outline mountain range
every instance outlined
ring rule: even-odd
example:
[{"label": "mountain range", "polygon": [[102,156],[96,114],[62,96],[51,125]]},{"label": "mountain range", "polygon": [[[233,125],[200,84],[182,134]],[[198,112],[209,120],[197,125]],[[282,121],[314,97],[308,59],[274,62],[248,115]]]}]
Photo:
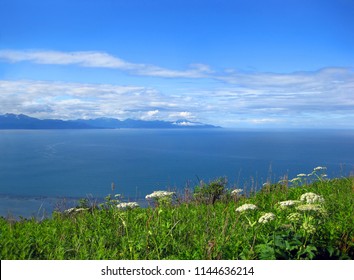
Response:
[{"label": "mountain range", "polygon": [[156,128],[162,129],[194,128],[217,128],[217,126],[184,120],[178,120],[174,122],[158,120],[151,121],[130,119],[122,120],[111,118],[81,119],[73,120],[47,119],[38,119],[22,114],[6,114],[4,115],[0,115],[0,129],[108,129],[131,128]]}]

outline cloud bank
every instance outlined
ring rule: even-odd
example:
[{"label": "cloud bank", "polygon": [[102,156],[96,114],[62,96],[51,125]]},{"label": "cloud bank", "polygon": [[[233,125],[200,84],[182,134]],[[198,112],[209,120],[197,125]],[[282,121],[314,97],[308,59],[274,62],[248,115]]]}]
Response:
[{"label": "cloud bank", "polygon": [[[36,64],[75,65],[81,67],[110,68],[127,72],[133,75],[170,78],[166,91],[153,86],[123,86],[108,84],[71,83],[43,81],[39,80],[0,80],[0,113],[22,113],[41,118],[60,118],[64,119],[106,117],[146,119],[161,119],[173,121],[179,119],[188,119],[229,127],[267,126],[284,127],[353,127],[354,117],[354,70],[349,68],[331,67],[306,72],[282,73],[245,72],[233,70],[215,71],[205,64],[194,64],[184,71],[171,70],[157,66],[128,62],[103,52],[90,52],[20,51],[2,50],[0,54],[0,60],[13,63],[28,61]],[[190,78],[191,82],[179,88],[180,84],[174,82],[180,78]],[[217,83],[203,83],[209,80]],[[168,88],[174,89],[173,94]]]}]

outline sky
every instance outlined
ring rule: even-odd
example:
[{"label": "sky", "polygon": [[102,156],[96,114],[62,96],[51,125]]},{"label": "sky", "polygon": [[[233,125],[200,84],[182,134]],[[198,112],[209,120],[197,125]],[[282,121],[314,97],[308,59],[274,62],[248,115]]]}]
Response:
[{"label": "sky", "polygon": [[172,121],[183,119],[234,128],[354,128],[354,0],[346,0],[139,0],[0,0],[0,114],[10,113],[27,115],[39,118],[70,119],[108,117],[120,119],[163,120]]}]

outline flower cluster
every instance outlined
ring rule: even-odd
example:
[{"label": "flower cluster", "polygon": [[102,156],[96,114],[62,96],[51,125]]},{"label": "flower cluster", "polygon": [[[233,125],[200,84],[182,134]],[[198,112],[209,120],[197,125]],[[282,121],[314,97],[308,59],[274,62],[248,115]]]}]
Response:
[{"label": "flower cluster", "polygon": [[302,215],[298,213],[292,213],[288,215],[287,218],[290,221],[296,223],[300,221],[302,217]]},{"label": "flower cluster", "polygon": [[328,168],[319,166],[315,168],[314,167],[314,171],[318,172],[317,171],[325,170]]},{"label": "flower cluster", "polygon": [[257,209],[257,206],[253,204],[245,204],[241,206],[236,209],[237,212],[243,212],[249,210],[253,210]]},{"label": "flower cluster", "polygon": [[297,210],[302,211],[311,211],[322,212],[325,210],[320,206],[322,205],[316,204],[302,204],[304,205],[300,205],[296,207]]},{"label": "flower cluster", "polygon": [[300,200],[309,204],[320,203],[324,202],[324,201],[323,197],[314,193],[310,192],[301,195]]},{"label": "flower cluster", "polygon": [[287,208],[285,207],[293,206],[299,203],[301,203],[301,201],[297,200],[288,200],[286,201],[282,201],[278,203],[282,208]]},{"label": "flower cluster", "polygon": [[231,191],[231,195],[233,196],[237,196],[239,193],[243,192],[243,189],[233,189],[235,190]]},{"label": "flower cluster", "polygon": [[313,219],[311,216],[309,219],[304,221],[301,227],[307,234],[314,234],[316,232],[316,228],[312,223]]},{"label": "flower cluster", "polygon": [[117,208],[122,210],[125,209],[131,209],[139,207],[139,204],[136,202],[129,202],[125,203],[119,203],[117,206]]},{"label": "flower cluster", "polygon": [[73,213],[74,212],[79,212],[88,210],[88,208],[68,208],[70,209],[66,209],[64,212],[64,213],[69,214]]},{"label": "flower cluster", "polygon": [[161,191],[155,191],[151,194],[145,196],[147,197],[144,197],[148,200],[154,199],[158,199],[167,197],[171,197],[176,194],[174,193],[176,192]]},{"label": "flower cluster", "polygon": [[265,213],[264,215],[259,218],[258,222],[264,224],[269,222],[275,219],[276,218],[275,214],[274,214],[270,212],[269,213]]}]

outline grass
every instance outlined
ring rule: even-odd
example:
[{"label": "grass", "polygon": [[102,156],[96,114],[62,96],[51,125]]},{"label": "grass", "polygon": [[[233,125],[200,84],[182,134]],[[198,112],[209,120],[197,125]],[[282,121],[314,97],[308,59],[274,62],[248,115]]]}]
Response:
[{"label": "grass", "polygon": [[[175,197],[171,195],[153,198],[154,205],[146,208],[116,208],[116,200],[109,198],[105,204],[80,210],[74,209],[70,212],[54,212],[51,218],[40,221],[33,218],[15,221],[0,217],[0,259],[96,259],[151,259],[155,260],[166,259],[192,260],[201,259],[354,259],[354,178],[345,178],[328,180],[323,177],[313,177],[313,181],[305,183],[295,179],[293,186],[289,186],[289,181],[271,185],[265,185],[259,192],[248,195],[232,195],[225,179],[219,179],[207,184],[202,184],[194,189],[191,197]],[[317,194],[320,199],[309,204],[305,202],[295,202],[293,206],[283,207],[278,202],[290,200],[299,200],[302,195],[309,192]],[[255,204],[256,210],[235,211],[244,204]],[[300,205],[307,207],[306,211],[301,211]]]}]

